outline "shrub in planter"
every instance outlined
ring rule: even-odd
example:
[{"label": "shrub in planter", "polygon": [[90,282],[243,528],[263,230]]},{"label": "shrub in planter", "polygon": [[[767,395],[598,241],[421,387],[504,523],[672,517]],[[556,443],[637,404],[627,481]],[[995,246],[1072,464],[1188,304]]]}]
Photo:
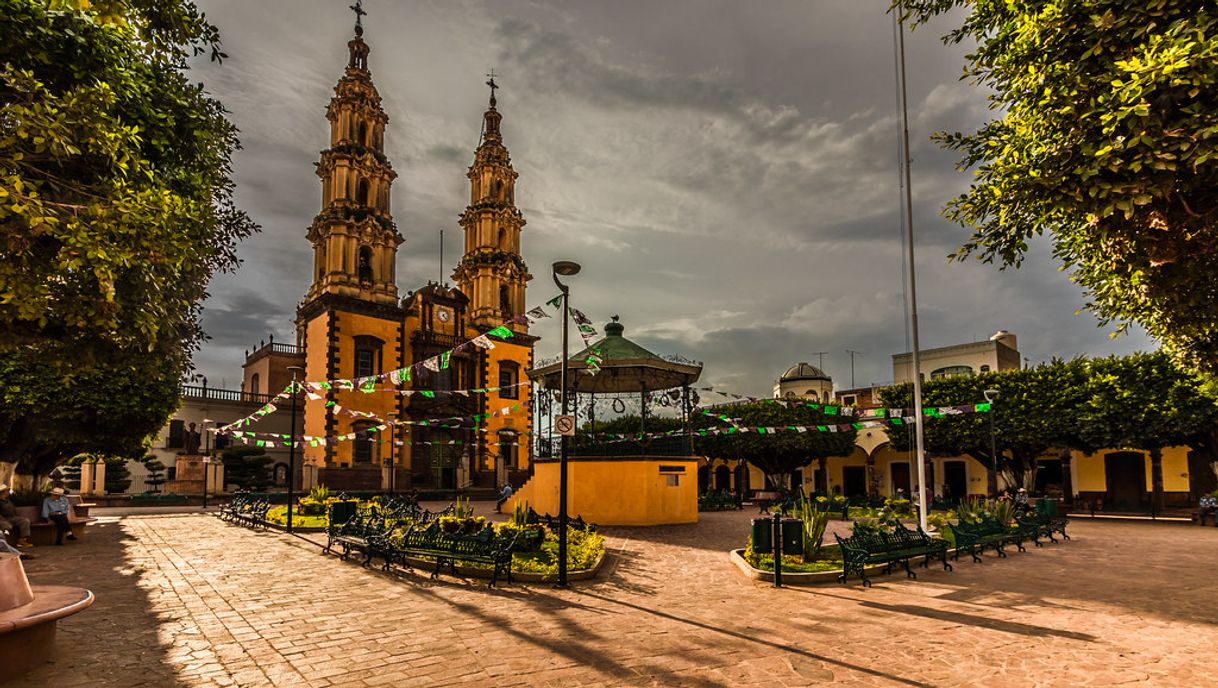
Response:
[{"label": "shrub in planter", "polygon": [[446,534],[463,535],[471,535],[476,534],[486,527],[487,521],[485,517],[479,516],[443,516],[438,519],[440,529]]}]

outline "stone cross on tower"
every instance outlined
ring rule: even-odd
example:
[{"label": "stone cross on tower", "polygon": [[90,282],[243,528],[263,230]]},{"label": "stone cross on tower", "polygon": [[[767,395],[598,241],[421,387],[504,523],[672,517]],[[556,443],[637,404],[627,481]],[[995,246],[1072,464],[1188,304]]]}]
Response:
[{"label": "stone cross on tower", "polygon": [[367,15],[366,11],[362,9],[362,0],[356,0],[355,4],[348,7],[356,14],[356,25],[357,29],[362,29],[362,16]]},{"label": "stone cross on tower", "polygon": [[488,74],[489,80],[485,83],[491,88],[490,106],[495,107],[496,103],[495,92],[499,87],[495,80],[495,72],[493,67]]}]

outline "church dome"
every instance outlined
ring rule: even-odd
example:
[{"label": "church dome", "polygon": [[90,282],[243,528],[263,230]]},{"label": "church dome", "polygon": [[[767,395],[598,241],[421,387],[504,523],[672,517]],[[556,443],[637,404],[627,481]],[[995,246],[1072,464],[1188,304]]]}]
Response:
[{"label": "church dome", "polygon": [[823,371],[817,367],[805,362],[801,362],[792,366],[780,377],[780,381],[811,380],[818,380],[831,381],[831,378]]}]

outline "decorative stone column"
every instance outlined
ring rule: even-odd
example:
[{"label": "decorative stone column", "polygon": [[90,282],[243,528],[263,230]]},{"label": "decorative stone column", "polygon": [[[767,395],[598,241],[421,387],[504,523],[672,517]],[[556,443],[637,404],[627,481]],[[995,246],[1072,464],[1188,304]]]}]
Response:
[{"label": "decorative stone column", "polygon": [[86,496],[94,494],[94,469],[97,463],[94,459],[81,462],[80,469],[80,485],[79,492],[82,496]]}]

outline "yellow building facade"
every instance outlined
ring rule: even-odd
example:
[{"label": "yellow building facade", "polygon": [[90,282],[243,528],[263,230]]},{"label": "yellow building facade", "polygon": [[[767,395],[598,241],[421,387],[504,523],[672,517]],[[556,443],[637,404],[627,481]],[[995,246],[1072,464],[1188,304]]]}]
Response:
[{"label": "yellow building facade", "polygon": [[325,113],[332,133],[315,169],[321,183],[321,208],[307,232],[313,249],[312,282],[296,315],[297,340],[304,353],[302,379],[312,382],[354,381],[313,388],[303,404],[303,484],[323,483],[335,489],[494,487],[507,481],[522,482],[530,463],[528,436],[532,423],[530,390],[525,373],[532,365],[534,341],[524,318],[526,283],[531,277],[519,250],[524,219],[514,202],[517,176],[503,142],[493,83],[489,107],[483,115],[481,141],[468,172],[470,200],[459,222],[465,234],[465,251],[453,275],[455,286],[430,282],[400,298],[396,277],[397,250],[405,241],[391,214],[391,188],[396,175],[383,149],[388,121],[368,66],[369,49],[359,25],[349,45],[349,61]]}]

